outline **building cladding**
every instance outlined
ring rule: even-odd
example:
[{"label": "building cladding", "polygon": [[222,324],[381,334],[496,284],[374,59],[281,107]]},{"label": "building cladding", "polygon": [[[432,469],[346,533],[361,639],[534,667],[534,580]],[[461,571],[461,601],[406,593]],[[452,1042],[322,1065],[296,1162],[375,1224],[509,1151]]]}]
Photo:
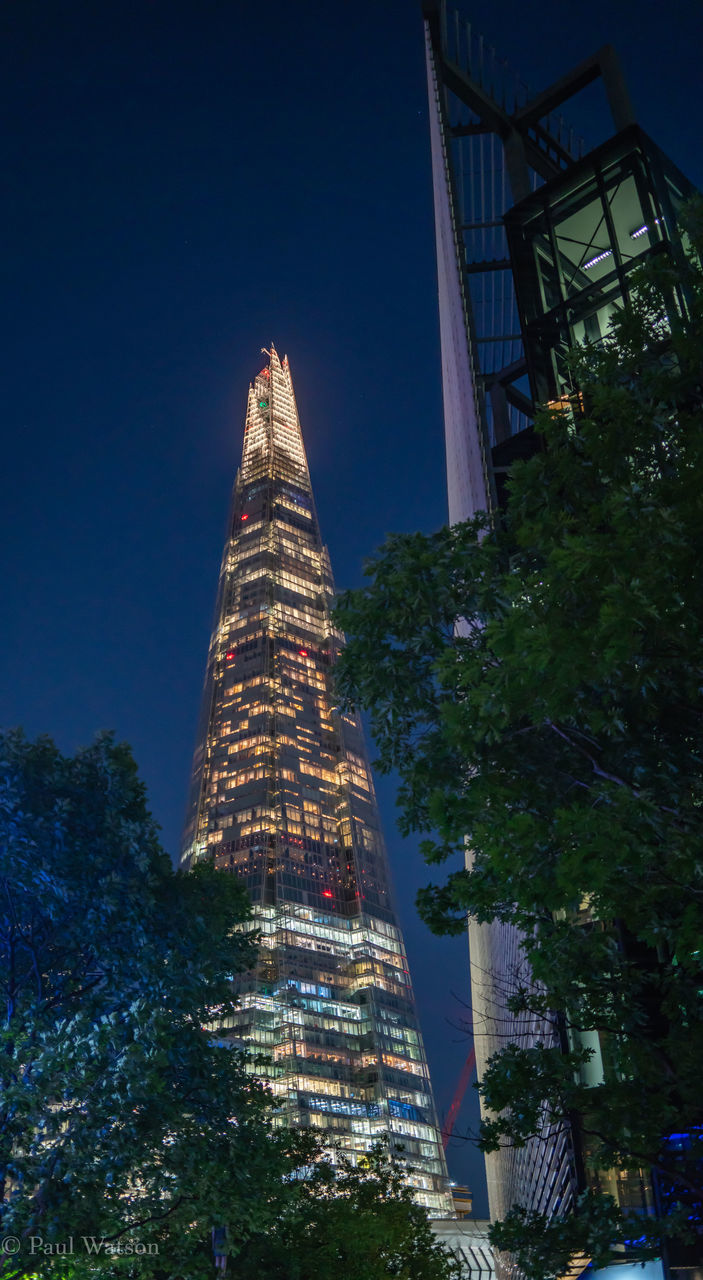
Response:
[{"label": "building cladding", "polygon": [[452,1213],[445,1165],[403,941],[393,910],[388,865],[360,718],[336,707],[331,675],[344,638],[329,618],[334,590],[328,553],[321,539],[288,361],[272,349],[249,391],[241,468],[237,475],[221,570],[184,841],[183,861],[188,865],[205,857],[240,878],[249,892],[261,941],[257,969],[236,980],[239,1003],[230,1034],[269,1060],[263,1068],[287,1122],[317,1128],[358,1158],[382,1132],[404,1148],[416,1197],[435,1217]]},{"label": "building cladding", "polygon": [[[568,357],[583,340],[600,343],[612,318],[637,290],[637,271],[644,259],[664,253],[679,259],[685,250],[676,220],[692,186],[636,124],[614,50],[606,45],[535,96],[446,0],[424,0],[426,55],[434,197],[444,412],[450,523],[466,520],[480,511],[495,511],[506,501],[505,478],[514,460],[532,456],[540,445],[532,427],[536,404],[569,410],[579,399]],[[589,1169],[587,1136],[547,1126],[522,1149],[504,1148],[486,1158],[490,1215],[501,1219],[515,1203],[548,1215],[568,1213],[579,1191],[589,1185],[606,1186],[623,1207],[650,1214],[655,1203],[648,1173],[610,1179]],[[470,974],[477,1067],[480,1079],[491,1056],[509,1043],[563,1043],[547,1020],[511,1013],[508,997],[530,981],[518,931],[499,920],[484,925],[469,921]],[[614,135],[588,152],[560,114],[561,106],[597,80],[602,81],[615,128]],[[569,1031],[566,1042],[590,1048],[592,1057],[582,1083],[593,1084],[603,1078],[603,1057],[598,1033]],[[501,1255],[495,1262],[499,1277],[518,1274],[513,1261]],[[686,298],[672,289],[672,304],[685,314]]]},{"label": "building cladding", "polygon": [[496,1273],[493,1249],[488,1238],[489,1223],[468,1217],[457,1221],[443,1220],[433,1222],[433,1231],[436,1238],[451,1254],[458,1267],[460,1280],[495,1280]]},{"label": "building cladding", "polygon": [[[449,520],[452,525],[492,508],[496,499],[496,477],[490,447],[501,433],[490,414],[490,398],[481,393],[481,373],[504,360],[514,364],[519,355],[519,327],[514,299],[505,275],[509,273],[505,233],[499,220],[510,199],[503,170],[497,180],[493,168],[499,157],[498,147],[482,133],[471,133],[471,114],[451,92],[438,60],[451,60],[459,87],[471,54],[472,36],[443,14],[444,25],[426,20],[426,53],[435,220]],[[469,919],[471,1005],[478,1078],[482,1078],[489,1059],[511,1041],[526,1045],[554,1040],[553,1028],[528,1015],[518,1019],[509,1012],[508,1001],[525,974],[519,932],[501,920],[484,924]],[[490,1219],[503,1218],[515,1202],[548,1214],[567,1211],[574,1203],[576,1181],[569,1134],[562,1131],[529,1141],[523,1149],[503,1148],[485,1157]],[[467,273],[465,264],[485,253],[498,264],[494,276],[486,272]],[[526,426],[520,389],[513,404],[503,405],[517,432]],[[511,1264],[505,1258],[496,1262],[499,1275],[511,1274]],[[481,61],[488,62],[488,53],[480,50]],[[466,243],[467,228],[474,241]],[[469,154],[455,151],[460,144]]]}]

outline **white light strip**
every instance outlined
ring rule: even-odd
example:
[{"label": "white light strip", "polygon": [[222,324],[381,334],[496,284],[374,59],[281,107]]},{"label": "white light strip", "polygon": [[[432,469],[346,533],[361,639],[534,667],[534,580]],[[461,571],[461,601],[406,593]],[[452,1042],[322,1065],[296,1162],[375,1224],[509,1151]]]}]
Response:
[{"label": "white light strip", "polygon": [[587,270],[593,267],[607,258],[612,256],[612,250],[608,249],[600,253],[584,264],[584,270]]},{"label": "white light strip", "polygon": [[[649,232],[650,229],[648,224],[643,224],[629,234],[632,239],[636,239]],[[658,217],[655,221],[655,225],[660,226],[660,220]]]}]

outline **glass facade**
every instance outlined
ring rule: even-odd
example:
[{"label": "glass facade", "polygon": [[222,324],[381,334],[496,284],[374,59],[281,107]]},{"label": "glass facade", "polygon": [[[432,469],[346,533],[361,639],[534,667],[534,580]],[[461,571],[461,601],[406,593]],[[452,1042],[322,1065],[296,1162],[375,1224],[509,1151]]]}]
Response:
[{"label": "glass facade", "polygon": [[241,878],[250,893],[261,942],[257,969],[235,980],[240,1003],[230,1034],[268,1059],[259,1069],[269,1080],[286,1122],[320,1129],[358,1158],[383,1131],[404,1148],[417,1200],[438,1216],[452,1215],[445,1164],[402,937],[393,912],[386,855],[360,720],[336,707],[330,673],[344,639],[329,619],[334,590],[328,554],[321,540],[288,362],[273,350],[249,391],[241,468],[236,479],[209,655],[183,852],[185,864],[205,858]]},{"label": "glass facade", "polygon": [[621,308],[632,292],[632,272],[644,258],[668,246],[677,252],[680,244],[675,220],[683,200],[692,193],[692,187],[640,128],[633,125],[574,165],[567,175],[546,184],[507,213],[505,219],[533,396],[537,404],[560,400],[573,392],[567,362],[568,351],[585,341],[597,342],[606,335],[611,317]]}]

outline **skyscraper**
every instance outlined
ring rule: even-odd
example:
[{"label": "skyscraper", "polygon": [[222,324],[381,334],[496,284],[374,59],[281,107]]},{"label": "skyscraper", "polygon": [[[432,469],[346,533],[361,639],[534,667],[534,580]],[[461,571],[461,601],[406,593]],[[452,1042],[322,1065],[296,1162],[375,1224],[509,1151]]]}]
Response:
[{"label": "skyscraper", "polygon": [[257,970],[236,979],[240,1003],[230,1034],[270,1059],[265,1071],[287,1122],[317,1128],[357,1157],[384,1131],[405,1148],[417,1200],[437,1216],[452,1214],[443,1155],[403,941],[392,906],[388,866],[360,719],[336,707],[330,673],[344,639],[330,620],[333,584],[328,554],[321,540],[288,362],[272,349],[249,391],[241,468],[236,479],[209,654],[183,851],[186,864],[205,858],[242,879],[251,897],[261,941]]},{"label": "skyscraper", "polygon": [[[494,99],[483,101],[486,86],[471,79],[474,70],[509,103],[525,86],[499,83],[497,76],[508,77],[479,37],[440,1],[427,0],[424,7],[439,304],[449,521],[452,525],[493,507],[506,469],[499,450],[527,436],[532,440],[521,337],[502,216],[514,197],[509,179],[518,164],[508,146],[477,122],[481,105],[489,116]],[[555,1042],[555,1032],[546,1020],[510,1013],[508,999],[526,977],[519,933],[513,926],[500,920],[484,923],[468,919],[472,1016],[478,1077],[481,1081],[490,1058],[511,1041],[524,1045]],[[571,1135],[562,1128],[544,1138],[532,1139],[520,1150],[505,1145],[485,1157],[490,1219],[502,1219],[516,1202],[549,1215],[568,1212],[575,1202],[577,1180]],[[497,1274],[504,1280],[517,1274],[506,1258],[497,1257]],[[532,179],[519,172],[518,191],[530,189]]]},{"label": "skyscraper", "polygon": [[[535,95],[468,23],[461,7],[443,0],[423,0],[434,200],[445,432],[450,523],[460,522],[483,510],[496,511],[506,500],[506,476],[515,459],[530,457],[540,445],[532,427],[536,406],[565,407],[578,393],[570,374],[569,353],[583,341],[600,342],[615,311],[628,304],[641,261],[662,251],[680,254],[677,214],[692,186],[636,124],[614,49],[606,45]],[[588,1147],[577,1127],[548,1127],[518,1150],[506,1146],[486,1157],[490,1217],[502,1218],[515,1203],[550,1216],[568,1214],[583,1188],[606,1183],[587,1163]],[[499,920],[483,924],[469,920],[470,975],[478,1074],[481,1079],[490,1058],[508,1044],[562,1044],[561,1037],[547,1020],[513,1012],[508,1001],[518,984],[530,983],[517,929]],[[561,107],[600,80],[611,111],[615,134],[589,152],[561,115]],[[606,1186],[623,1207],[651,1213],[653,1199],[645,1169],[640,1177],[611,1179]],[[598,1033],[569,1031],[571,1042],[590,1048],[594,1059],[582,1082],[596,1082],[604,1065]],[[519,1275],[511,1258],[497,1258],[500,1280]],[[651,1263],[651,1276],[663,1276],[662,1263]]]}]

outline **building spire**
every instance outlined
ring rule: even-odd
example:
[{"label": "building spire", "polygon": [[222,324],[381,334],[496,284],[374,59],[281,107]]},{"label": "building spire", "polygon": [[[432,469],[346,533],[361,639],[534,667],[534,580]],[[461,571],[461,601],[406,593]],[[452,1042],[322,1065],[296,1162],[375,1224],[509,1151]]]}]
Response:
[{"label": "building spire", "polygon": [[343,639],[329,616],[334,589],[328,555],[321,540],[290,373],[271,344],[269,360],[249,391],[242,461],[235,486],[229,535],[224,551],[184,846],[186,864],[206,858],[247,886],[261,942],[257,969],[237,979],[238,1008],[228,1035],[271,1059],[270,1086],[288,1122],[340,1136],[353,1159],[362,1159],[375,1138],[386,1132],[408,1155],[416,1198],[437,1216],[451,1215],[445,1165],[402,936],[393,911],[387,859],[360,719],[337,708],[331,670]]}]

